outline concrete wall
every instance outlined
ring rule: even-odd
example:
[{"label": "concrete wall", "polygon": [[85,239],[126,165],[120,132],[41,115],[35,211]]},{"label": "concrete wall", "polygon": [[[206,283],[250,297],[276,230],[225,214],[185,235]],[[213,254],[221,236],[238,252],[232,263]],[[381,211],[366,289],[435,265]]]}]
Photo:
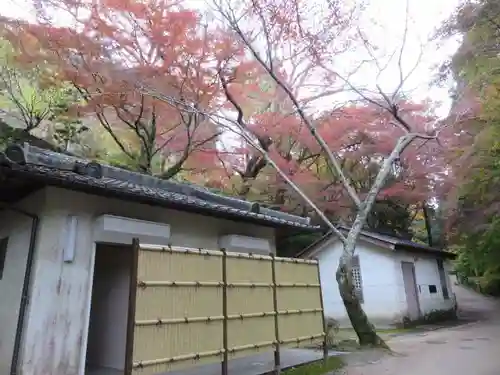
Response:
[{"label": "concrete wall", "polygon": [[[93,225],[96,217],[103,214],[109,214],[169,224],[171,232],[170,238],[172,245],[198,248],[217,249],[220,235],[235,234],[266,238],[270,240],[274,251],[274,240],[275,230],[271,228],[236,222],[144,205],[129,203],[50,187],[46,192],[46,205],[39,235],[40,239],[34,273],[35,281],[29,312],[29,320],[27,325],[23,361],[23,375],[63,374],[68,375],[82,374],[83,368],[83,356],[87,332],[86,323],[89,312],[94,250]],[[78,215],[77,247],[74,261],[69,263],[62,262],[64,242],[62,229],[69,214]]]},{"label": "concrete wall", "polygon": [[[450,262],[445,262],[445,269],[450,299],[446,300],[443,298],[436,258],[432,256],[416,255],[399,251],[395,252],[360,240],[356,248],[356,253],[359,257],[364,297],[363,308],[373,324],[379,328],[386,328],[402,321],[403,317],[407,316],[407,305],[401,263],[403,261],[413,262],[415,266],[416,281],[422,316],[434,310],[447,310],[453,307],[454,301],[452,286],[448,273],[451,268]],[[342,326],[351,326],[348,318],[338,290],[335,274],[342,251],[341,242],[335,241],[326,244],[313,255],[319,259],[325,315],[334,318]],[[429,290],[429,285],[436,285],[437,293],[431,294]]]},{"label": "concrete wall", "polygon": [[[447,310],[453,308],[454,302],[452,284],[450,280],[448,272],[450,268],[449,262],[445,262],[445,271],[450,299],[445,300],[443,296],[437,262],[436,258],[432,256],[408,253],[399,251],[395,253],[395,260],[399,269],[401,261],[413,262],[415,267],[415,275],[421,313],[423,315],[427,314],[435,310]],[[397,296],[401,317],[407,316],[407,305],[402,272],[397,272]],[[429,285],[436,285],[437,293],[430,293],[429,289]]]},{"label": "concrete wall", "polygon": [[[33,222],[31,218],[8,210],[0,211],[0,238],[9,237],[8,246],[4,265],[3,276],[0,282],[0,374],[9,374],[13,352],[15,335],[18,322],[22,292],[31,233]],[[24,209],[31,213],[36,214],[40,211],[44,201],[43,191],[21,202],[16,206]]]},{"label": "concrete wall", "polygon": [[[371,320],[377,327],[384,327],[390,325],[399,311],[396,282],[396,270],[390,250],[379,248],[371,244],[360,241],[356,248],[356,253],[359,257],[364,300],[363,307]],[[325,315],[334,318],[342,326],[347,327],[351,325],[340,295],[335,275],[342,251],[342,244],[337,241],[326,244],[325,248],[314,256],[319,259]]]},{"label": "concrete wall", "polygon": [[93,284],[91,317],[89,331],[87,363],[91,365],[110,368],[124,371],[128,304],[129,298],[130,276],[130,268],[132,259],[130,250],[125,247],[98,245],[96,251],[96,258]]}]

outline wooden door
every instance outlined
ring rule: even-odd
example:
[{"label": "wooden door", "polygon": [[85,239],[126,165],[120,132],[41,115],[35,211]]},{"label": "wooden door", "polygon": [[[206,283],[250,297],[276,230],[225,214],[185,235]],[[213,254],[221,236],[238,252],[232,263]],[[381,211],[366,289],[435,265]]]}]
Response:
[{"label": "wooden door", "polygon": [[444,264],[442,259],[437,259],[437,263],[440,280],[442,290],[443,298],[446,299],[446,300],[450,298],[449,295],[449,291],[447,285],[447,280],[446,282],[447,276],[444,268]]},{"label": "wooden door", "polygon": [[414,264],[411,262],[401,262],[401,265],[404,283],[408,312],[408,317],[412,320],[417,320],[420,316],[420,309],[417,289]]}]

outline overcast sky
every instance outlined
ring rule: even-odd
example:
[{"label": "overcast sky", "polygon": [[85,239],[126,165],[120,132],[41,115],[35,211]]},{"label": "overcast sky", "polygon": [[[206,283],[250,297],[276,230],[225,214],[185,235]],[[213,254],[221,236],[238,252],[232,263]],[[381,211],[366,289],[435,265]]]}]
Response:
[{"label": "overcast sky", "polygon": [[[412,96],[417,99],[431,98],[436,101],[442,102],[437,113],[444,116],[449,108],[450,101],[448,95],[447,88],[429,88],[429,83],[433,77],[435,65],[447,59],[458,47],[458,41],[451,41],[437,48],[435,43],[427,43],[429,37],[445,18],[449,17],[461,0],[408,0],[410,19],[403,62],[403,69],[407,74],[418,61],[418,66],[406,83],[405,90],[411,90]],[[389,53],[400,47],[405,23],[405,11],[407,4],[405,0],[372,0],[366,14],[371,20],[364,27],[364,32],[383,49]],[[27,0],[3,0],[9,5],[1,7],[0,14],[13,17],[31,18]],[[397,61],[393,60],[378,82],[384,90],[390,91],[399,84],[399,75],[397,71]],[[372,82],[375,75],[374,70],[366,69],[358,78],[359,82]],[[205,0],[189,0],[190,4],[202,7]],[[422,44],[425,46],[423,56],[419,62],[419,56]],[[372,26],[372,21],[376,22],[378,26]]]},{"label": "overcast sky", "polygon": [[[409,0],[409,13],[411,17],[409,27],[408,37],[404,55],[404,66],[407,73],[418,60],[421,43],[426,44],[429,38],[440,25],[442,21],[450,16],[459,4],[461,0]],[[416,69],[408,81],[407,89],[415,89],[414,96],[418,98],[424,98],[428,96],[435,100],[444,101],[440,110],[440,115],[448,112],[450,102],[447,88],[441,89],[434,88],[429,90],[429,83],[435,73],[435,66],[445,60],[454,53],[459,45],[458,40],[452,40],[437,47],[435,43],[428,43],[423,52],[423,56]],[[404,29],[406,0],[373,0],[373,4],[370,8],[370,15],[383,26],[370,32],[371,36],[375,37],[374,33],[379,33],[378,38],[383,40],[389,50],[396,48],[400,45]],[[389,69],[382,79],[385,89],[390,89],[399,83],[398,74],[394,74],[396,69]]]}]

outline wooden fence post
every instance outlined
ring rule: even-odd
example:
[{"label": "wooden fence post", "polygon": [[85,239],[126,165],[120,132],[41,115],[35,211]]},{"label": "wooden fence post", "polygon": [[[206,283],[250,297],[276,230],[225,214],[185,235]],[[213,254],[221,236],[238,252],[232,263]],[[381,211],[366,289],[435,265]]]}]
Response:
[{"label": "wooden fence post", "polygon": [[323,346],[323,362],[325,366],[327,364],[328,356],[328,342],[327,344],[328,336],[328,332],[325,317],[324,305],[322,295],[321,278],[321,274],[319,265],[319,261],[317,261],[316,268],[317,266],[318,276],[319,286],[320,304],[322,312],[323,326],[324,334],[325,334],[322,346]]},{"label": "wooden fence post", "polygon": [[225,249],[220,249],[223,253],[222,260],[222,283],[223,281],[222,290],[222,299],[223,321],[223,350],[224,348],[223,357],[221,372],[222,375],[228,375],[228,317],[227,294],[227,254]]},{"label": "wooden fence post", "polygon": [[271,252],[272,261],[271,259],[272,269],[272,277],[273,299],[274,318],[275,332],[275,338],[276,344],[275,342],[274,359],[275,365],[274,371],[275,375],[280,375],[281,373],[280,343],[279,326],[279,317],[277,289],[276,264],[275,254]]}]

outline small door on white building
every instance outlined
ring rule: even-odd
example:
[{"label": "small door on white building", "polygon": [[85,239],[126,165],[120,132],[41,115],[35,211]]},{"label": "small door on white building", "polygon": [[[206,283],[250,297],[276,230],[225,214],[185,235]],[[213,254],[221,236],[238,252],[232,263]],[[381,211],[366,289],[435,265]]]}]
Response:
[{"label": "small door on white building", "polygon": [[446,273],[444,268],[444,264],[442,259],[437,259],[438,270],[440,279],[443,297],[446,301],[450,298],[449,294],[450,294],[448,289],[447,282],[447,278]]},{"label": "small door on white building", "polygon": [[407,303],[408,313],[410,320],[417,320],[420,316],[420,309],[418,297],[416,281],[414,264],[411,262],[401,262],[401,266],[403,275],[404,285]]}]

